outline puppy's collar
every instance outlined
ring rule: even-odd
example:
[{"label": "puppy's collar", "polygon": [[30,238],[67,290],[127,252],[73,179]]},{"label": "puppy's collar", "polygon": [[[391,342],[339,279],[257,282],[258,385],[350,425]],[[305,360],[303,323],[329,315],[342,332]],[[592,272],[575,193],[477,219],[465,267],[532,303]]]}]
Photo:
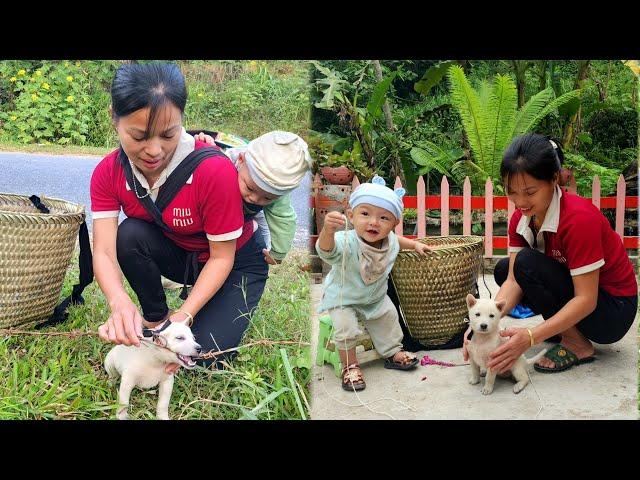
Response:
[{"label": "puppy's collar", "polygon": [[152,337],[156,338],[155,337],[159,335],[159,333],[166,329],[170,324],[171,323],[169,319],[168,318],[165,322],[160,328],[156,329],[143,328],[142,331],[143,337],[147,338]]}]

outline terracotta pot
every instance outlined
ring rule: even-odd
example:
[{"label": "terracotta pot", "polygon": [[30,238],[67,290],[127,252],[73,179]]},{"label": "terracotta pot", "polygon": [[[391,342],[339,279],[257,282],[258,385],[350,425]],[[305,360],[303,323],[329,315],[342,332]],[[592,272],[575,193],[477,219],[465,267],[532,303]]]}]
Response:
[{"label": "terracotta pot", "polygon": [[324,179],[331,184],[340,185],[346,185],[350,184],[354,176],[354,172],[349,169],[345,166],[338,167],[321,167],[321,173]]}]

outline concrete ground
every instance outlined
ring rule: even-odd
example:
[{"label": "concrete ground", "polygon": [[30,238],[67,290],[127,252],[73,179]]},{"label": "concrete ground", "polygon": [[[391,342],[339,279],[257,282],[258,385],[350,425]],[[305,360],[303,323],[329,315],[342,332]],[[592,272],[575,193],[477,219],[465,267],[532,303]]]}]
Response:
[{"label": "concrete ground", "polygon": [[[364,352],[359,355],[368,388],[357,394],[343,390],[330,365],[313,367],[311,419],[591,419],[637,419],[638,351],[637,339],[638,321],[637,316],[634,324],[623,340],[611,345],[596,345],[597,361],[554,374],[539,373],[530,368],[531,383],[518,396],[512,392],[513,381],[497,378],[493,393],[487,396],[480,394],[481,384],[472,386],[467,382],[468,366],[446,367],[432,365],[420,366],[415,370],[407,372],[384,369],[382,359],[374,352]],[[416,352],[420,359],[427,354],[433,359],[459,364],[463,363],[461,349]],[[531,326],[543,321],[539,315],[525,320],[507,317],[503,320],[506,325]],[[322,285],[312,285],[312,298],[314,310],[322,294]],[[312,348],[315,361],[318,323],[316,314],[313,323]],[[484,276],[493,295],[498,289],[491,275]],[[481,297],[488,297],[488,293],[480,278]],[[530,356],[545,347],[538,345],[526,354]]]}]

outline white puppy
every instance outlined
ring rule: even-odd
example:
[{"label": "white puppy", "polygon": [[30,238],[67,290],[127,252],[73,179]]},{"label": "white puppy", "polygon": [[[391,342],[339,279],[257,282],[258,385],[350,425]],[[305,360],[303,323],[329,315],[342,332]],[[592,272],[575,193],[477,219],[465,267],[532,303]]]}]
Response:
[{"label": "white puppy", "polygon": [[195,367],[195,362],[192,357],[200,355],[201,347],[195,340],[190,328],[184,323],[167,321],[161,328],[153,332],[150,336],[153,342],[142,340],[139,347],[119,345],[110,350],[105,359],[105,367],[110,380],[114,381],[120,376],[119,401],[120,406],[117,411],[117,418],[123,420],[128,418],[128,408],[131,391],[136,387],[147,389],[159,385],[159,395],[156,412],[158,419],[169,420],[168,408],[174,381],[174,375],[165,372],[165,367],[171,363],[177,363],[186,368],[191,369]]},{"label": "white puppy", "polygon": [[[489,358],[489,354],[508,339],[499,335],[502,310],[506,302],[503,300],[496,302],[490,299],[477,299],[469,293],[466,298],[469,314],[470,325],[473,335],[468,345],[471,374],[468,382],[473,385],[480,383],[480,369],[487,369],[485,384],[481,391],[485,396],[492,393],[496,376],[496,372],[486,368]],[[527,367],[535,362],[546,353],[546,349],[530,359],[521,355],[514,364],[510,372],[516,381],[512,391],[516,394],[523,390],[529,382]]]}]

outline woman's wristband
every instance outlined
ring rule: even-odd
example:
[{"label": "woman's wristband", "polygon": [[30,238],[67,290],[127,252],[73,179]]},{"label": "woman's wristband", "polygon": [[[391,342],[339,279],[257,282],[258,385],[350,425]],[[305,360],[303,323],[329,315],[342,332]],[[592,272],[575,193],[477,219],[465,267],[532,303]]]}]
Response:
[{"label": "woman's wristband", "polygon": [[530,347],[533,347],[535,344],[534,337],[531,329],[527,328],[526,329],[529,335],[530,339]]}]

